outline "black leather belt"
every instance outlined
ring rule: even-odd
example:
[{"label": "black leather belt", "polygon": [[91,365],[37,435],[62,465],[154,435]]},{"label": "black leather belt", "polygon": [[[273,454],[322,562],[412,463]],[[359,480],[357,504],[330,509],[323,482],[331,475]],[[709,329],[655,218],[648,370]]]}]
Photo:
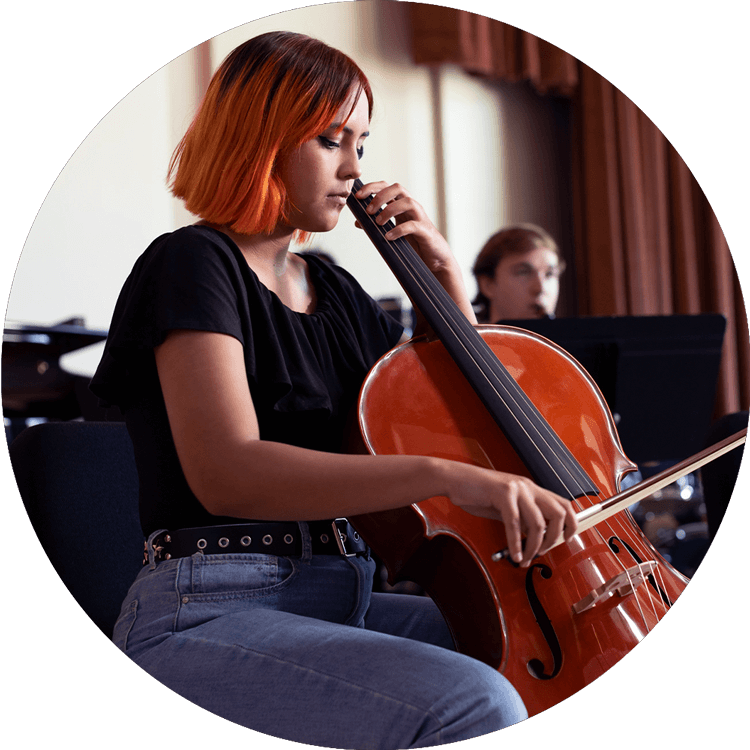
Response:
[{"label": "black leather belt", "polygon": [[[250,523],[180,529],[162,532],[152,539],[156,562],[199,554],[262,553],[283,556],[301,556],[303,543],[300,528],[296,522],[256,522]],[[356,531],[344,517],[332,520],[308,522],[311,538],[313,554],[340,554],[346,557],[369,553],[369,549]],[[144,565],[148,563],[148,543],[144,547]]]}]

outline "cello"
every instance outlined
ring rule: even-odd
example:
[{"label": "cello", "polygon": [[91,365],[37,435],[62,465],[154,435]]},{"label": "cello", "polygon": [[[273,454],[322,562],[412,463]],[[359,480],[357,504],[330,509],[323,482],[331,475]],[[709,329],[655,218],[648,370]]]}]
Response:
[{"label": "cello", "polygon": [[626,510],[628,505],[744,442],[740,434],[623,493],[618,493],[622,477],[637,467],[624,455],[613,419],[594,381],[570,355],[547,339],[511,326],[472,326],[405,239],[385,240],[392,222],[379,226],[365,210],[371,199],[354,198],[363,182],[356,180],[346,203],[435,335],[422,336],[395,347],[375,364],[362,386],[358,406],[359,427],[366,449],[373,454],[430,455],[526,476],[574,503],[579,521],[578,533],[568,542],[558,538],[556,546],[524,568],[512,565],[505,552],[503,523],[474,516],[438,496],[404,508],[355,516],[350,521],[386,566],[391,582],[410,579],[423,587],[441,610],[459,651],[499,669],[520,693],[530,716],[542,712],[592,682],[633,649],[669,610],[689,581],[658,553]]}]

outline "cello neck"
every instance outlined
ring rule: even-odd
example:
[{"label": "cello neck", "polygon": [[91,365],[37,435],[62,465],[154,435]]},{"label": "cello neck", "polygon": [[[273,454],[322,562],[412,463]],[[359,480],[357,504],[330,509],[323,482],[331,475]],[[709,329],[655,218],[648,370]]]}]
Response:
[{"label": "cello neck", "polygon": [[391,241],[383,236],[395,225],[390,221],[381,226],[374,221],[379,212],[372,215],[365,211],[372,198],[357,199],[354,195],[364,184],[357,179],[347,200],[348,206],[415,306],[419,310],[525,465],[536,483],[568,498],[600,494],[596,486],[520,388],[409,243],[403,238]]}]

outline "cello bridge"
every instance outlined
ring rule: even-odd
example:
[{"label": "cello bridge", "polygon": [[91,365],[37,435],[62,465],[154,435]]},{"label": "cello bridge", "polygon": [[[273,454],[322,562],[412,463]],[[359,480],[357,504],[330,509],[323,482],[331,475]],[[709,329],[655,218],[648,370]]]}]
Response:
[{"label": "cello bridge", "polygon": [[590,592],[578,602],[572,605],[572,609],[575,614],[580,614],[615,595],[622,597],[631,595],[643,583],[647,576],[652,575],[658,565],[657,561],[647,561],[636,565],[616,575]]}]

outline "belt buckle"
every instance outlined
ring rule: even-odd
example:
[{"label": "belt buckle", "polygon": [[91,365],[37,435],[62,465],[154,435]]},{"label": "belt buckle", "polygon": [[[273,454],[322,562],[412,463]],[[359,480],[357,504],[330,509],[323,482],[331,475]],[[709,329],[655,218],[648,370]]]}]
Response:
[{"label": "belt buckle", "polygon": [[332,521],[332,526],[335,538],[340,554],[346,557],[351,557],[357,555],[356,551],[348,552],[346,546],[348,539],[346,532],[348,525],[348,520],[345,518],[337,518]]},{"label": "belt buckle", "polygon": [[166,549],[165,544],[169,544],[172,540],[170,534],[165,530],[154,535],[150,538],[144,541],[144,549],[143,566],[149,564],[149,546],[153,551],[153,558],[155,563],[171,559],[171,554],[165,551]]}]

